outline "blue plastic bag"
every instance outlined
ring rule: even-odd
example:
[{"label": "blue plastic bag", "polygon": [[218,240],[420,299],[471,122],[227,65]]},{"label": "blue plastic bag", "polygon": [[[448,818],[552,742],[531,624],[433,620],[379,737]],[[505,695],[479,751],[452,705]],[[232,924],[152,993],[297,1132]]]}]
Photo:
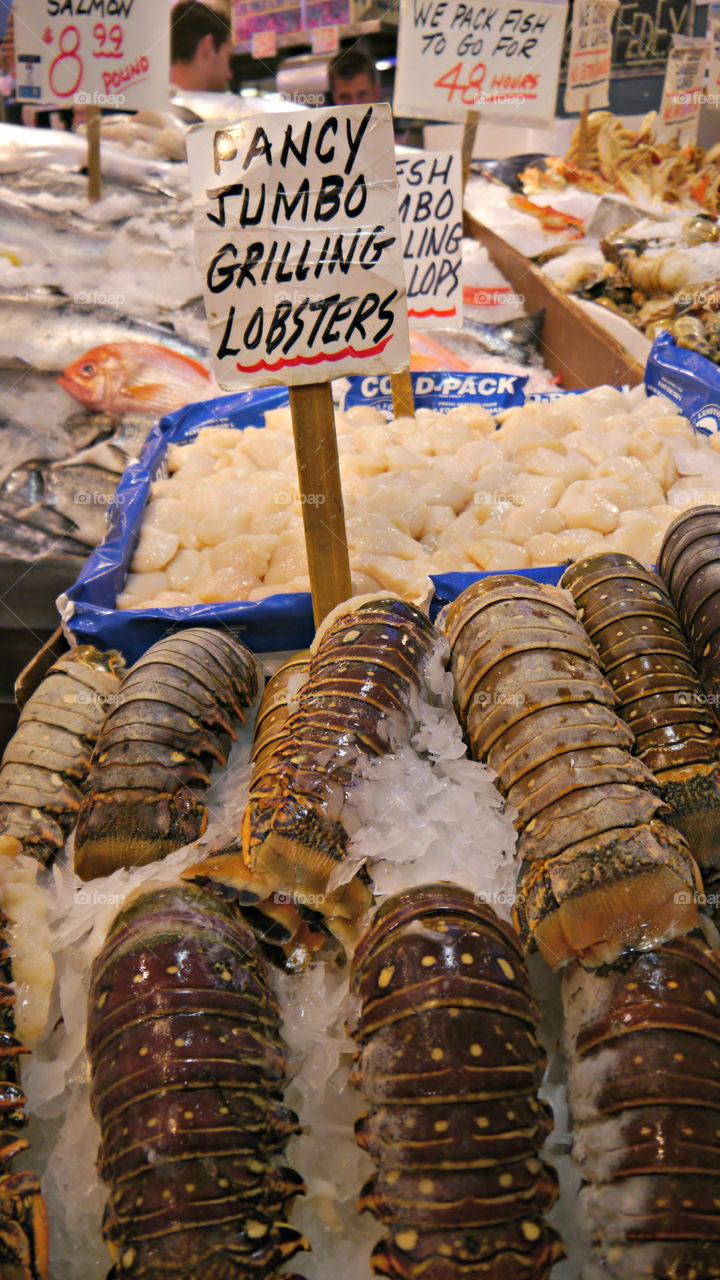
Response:
[{"label": "blue plastic bag", "polygon": [[698,352],[679,347],[669,333],[661,331],[655,339],[648,358],[645,375],[645,387],[648,394],[663,395],[677,405],[681,413],[689,419],[695,431],[706,436],[720,431],[720,367]]}]

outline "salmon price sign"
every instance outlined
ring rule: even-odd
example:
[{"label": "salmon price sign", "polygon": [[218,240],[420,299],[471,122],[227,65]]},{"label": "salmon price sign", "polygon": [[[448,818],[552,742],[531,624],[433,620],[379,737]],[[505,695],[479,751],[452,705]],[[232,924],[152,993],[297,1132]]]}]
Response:
[{"label": "salmon price sign", "polygon": [[465,0],[401,0],[397,66],[393,107],[396,115],[433,119],[463,120],[471,110],[485,115],[547,121],[554,117],[567,5],[563,0],[553,3],[530,3],[525,0],[502,0],[488,4],[469,3]]},{"label": "salmon price sign", "polygon": [[169,77],[169,7],[154,0],[15,0],[16,98],[23,102],[52,102],[71,107],[94,105],[131,110],[144,108],[159,109],[167,106]]},{"label": "salmon price sign", "polygon": [[391,112],[387,103],[256,116],[233,124],[196,126],[189,131],[187,147],[193,196],[196,258],[201,272],[217,382],[227,390],[277,383],[295,385],[321,382],[349,374],[393,372],[409,364],[409,342]]}]

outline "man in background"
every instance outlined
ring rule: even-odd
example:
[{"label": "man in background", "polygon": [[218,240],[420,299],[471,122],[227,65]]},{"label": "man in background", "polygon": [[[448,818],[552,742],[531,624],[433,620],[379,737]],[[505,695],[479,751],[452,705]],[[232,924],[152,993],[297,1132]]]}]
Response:
[{"label": "man in background", "polygon": [[356,46],[356,47],[341,53],[329,64],[328,73],[330,94],[334,105],[343,106],[357,104],[374,103],[379,101],[380,89],[379,75],[373,58]]},{"label": "man in background", "polygon": [[229,22],[216,11],[195,0],[183,0],[172,8],[170,17],[171,55],[171,86],[186,90],[223,92],[227,90],[231,79],[230,58],[233,47],[232,31]]}]

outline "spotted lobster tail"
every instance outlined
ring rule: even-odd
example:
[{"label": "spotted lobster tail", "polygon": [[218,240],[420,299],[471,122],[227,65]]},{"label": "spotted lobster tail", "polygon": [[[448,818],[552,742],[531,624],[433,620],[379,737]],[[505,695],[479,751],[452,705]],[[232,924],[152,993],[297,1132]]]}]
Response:
[{"label": "spotted lobster tail", "polygon": [[21,1280],[49,1280],[48,1235],[47,1214],[37,1175],[26,1172],[11,1173],[6,1170],[11,1161],[30,1146],[21,1132],[26,1122],[24,1108],[26,1100],[20,1082],[19,1057],[27,1051],[14,1035],[13,1007],[16,999],[12,983],[11,962],[5,936],[8,920],[0,910],[0,1276]]},{"label": "spotted lobster tail", "polygon": [[279,672],[268,687],[268,702],[259,716],[255,767],[242,830],[242,852],[248,866],[272,878],[280,890],[295,896],[300,903],[311,900],[332,931],[348,942],[355,942],[354,924],[369,908],[372,898],[359,875],[334,890],[327,885],[346,856],[349,842],[343,822],[342,810],[356,774],[359,759],[378,756],[408,742],[417,727],[420,697],[433,698],[427,682],[428,663],[444,642],[425,616],[412,605],[395,598],[376,598],[340,607],[317,635],[306,671],[289,716],[283,707],[292,671]]},{"label": "spotted lobster tail", "polygon": [[17,842],[17,851],[27,853],[48,864],[62,849],[81,804],[81,784],[90,766],[91,754],[107,712],[115,705],[125,664],[117,651],[102,652],[86,645],[75,648],[58,659],[22,709],[15,733],[6,747],[0,769],[0,839]]},{"label": "spotted lobster tail", "polygon": [[565,971],[563,982],[566,1051],[569,1067],[569,1100],[573,1116],[574,1156],[584,1183],[579,1195],[579,1216],[591,1236],[597,1269],[587,1273],[608,1280],[720,1280],[720,955],[696,935],[672,941],[604,974],[586,972],[574,964]]},{"label": "spotted lobster tail", "polygon": [[634,733],[633,751],[652,772],[658,783],[658,794],[670,806],[664,820],[684,835],[701,869],[720,864],[720,735],[709,709],[678,615],[662,579],[630,556],[617,553],[590,557],[569,567],[560,584],[571,591],[584,627],[595,646],[601,666],[618,699],[618,712]]},{"label": "spotted lobster tail", "polygon": [[120,867],[149,864],[201,836],[207,824],[207,808],[198,791],[208,786],[212,762],[226,763],[228,745],[234,736],[233,722],[253,700],[258,689],[255,659],[244,647],[224,632],[195,627],[160,640],[134,665],[121,684],[116,706],[105,721],[94,752],[88,792],[79,811],[75,840],[75,870],[85,879],[106,875]]},{"label": "spotted lobster tail", "polygon": [[88,1051],[92,1072],[92,1103],[101,1130],[100,1173],[111,1189],[103,1230],[115,1262],[109,1277],[137,1280],[265,1280],[308,1244],[284,1219],[284,1204],[305,1189],[299,1176],[273,1159],[298,1129],[297,1117],[281,1103],[287,1062],[278,1031],[279,1011],[257,956],[254,934],[232,909],[208,891],[190,884],[147,892],[130,903],[116,919],[92,971],[88,1019]]},{"label": "spotted lobster tail", "polygon": [[473,756],[494,768],[501,793],[517,808],[518,852],[522,861],[514,916],[524,938],[538,947],[553,968],[575,956],[592,965],[610,962],[628,948],[646,949],[697,926],[702,879],[682,835],[660,820],[669,808],[656,793],[656,780],[644,764],[630,754],[634,735],[615,713],[616,696],[598,666],[596,654],[567,594],[514,575],[495,576],[473,584],[447,609],[443,624],[451,645],[451,667],[456,683],[456,704]]},{"label": "spotted lobster tail", "polygon": [[564,1251],[557,1235],[542,1219],[558,1195],[554,1172],[537,1158],[539,1150],[553,1123],[548,1109],[536,1097],[546,1059],[535,1034],[538,1013],[529,985],[519,938],[466,890],[440,883],[408,891],[384,903],[357,947],[350,984],[361,1006],[352,1033],[360,1046],[352,1077],[369,1107],[356,1123],[356,1140],[376,1161],[376,1173],[363,1188],[360,1205],[389,1229],[372,1254],[372,1270],[393,1280],[544,1280]]}]

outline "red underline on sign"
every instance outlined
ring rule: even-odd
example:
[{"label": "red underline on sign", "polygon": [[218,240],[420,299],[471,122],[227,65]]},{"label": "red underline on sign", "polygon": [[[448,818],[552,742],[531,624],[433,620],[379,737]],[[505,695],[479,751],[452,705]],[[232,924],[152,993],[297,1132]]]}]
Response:
[{"label": "red underline on sign", "polygon": [[456,307],[453,306],[451,309],[442,310],[438,310],[431,308],[421,311],[410,308],[408,310],[408,316],[419,318],[424,318],[429,316],[442,317],[442,318],[456,315]]},{"label": "red underline on sign", "polygon": [[382,342],[367,350],[358,350],[350,346],[336,353],[330,354],[322,352],[310,357],[298,356],[288,361],[280,360],[272,364],[262,361],[252,366],[236,364],[238,371],[244,373],[254,373],[263,370],[270,372],[275,372],[281,369],[303,365],[314,365],[323,361],[334,362],[347,358],[364,359],[380,354],[391,340],[394,335],[390,334]]}]

